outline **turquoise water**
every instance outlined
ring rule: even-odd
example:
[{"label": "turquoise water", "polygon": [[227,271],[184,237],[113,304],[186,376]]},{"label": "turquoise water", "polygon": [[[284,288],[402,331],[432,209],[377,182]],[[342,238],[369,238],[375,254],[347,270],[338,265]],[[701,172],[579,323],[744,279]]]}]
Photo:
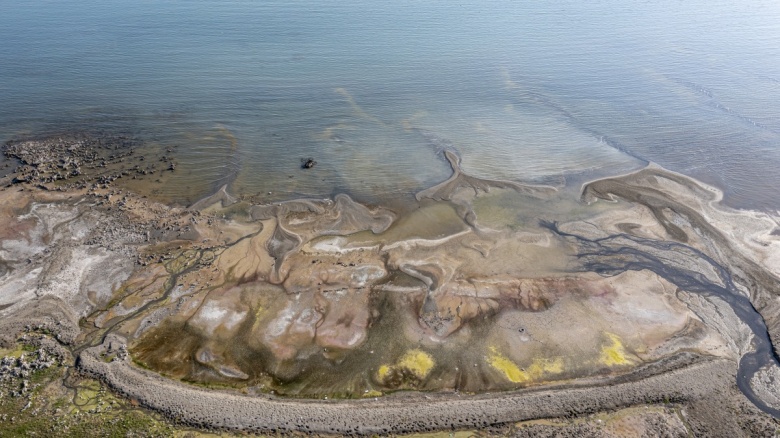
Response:
[{"label": "turquoise water", "polygon": [[[613,0],[590,2],[444,1],[412,2],[168,1],[40,1],[25,3],[0,0],[0,140],[32,133],[98,128],[132,133],[162,147],[175,147],[179,167],[166,195],[185,204],[227,182],[236,194],[272,193],[274,198],[330,195],[341,191],[365,198],[412,192],[447,177],[450,169],[437,153],[452,146],[461,152],[466,171],[480,176],[557,184],[634,169],[650,160],[723,188],[731,206],[780,209],[780,4],[771,2],[690,1],[624,2]],[[300,160],[310,156],[319,162],[313,170],[300,170]]]}]

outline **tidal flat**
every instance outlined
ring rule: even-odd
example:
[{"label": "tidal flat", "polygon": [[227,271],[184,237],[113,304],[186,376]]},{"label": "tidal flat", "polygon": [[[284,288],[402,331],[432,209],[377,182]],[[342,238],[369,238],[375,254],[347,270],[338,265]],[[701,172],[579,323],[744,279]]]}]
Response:
[{"label": "tidal flat", "polygon": [[[780,238],[776,215],[724,207],[718,189],[652,164],[638,171],[585,183],[581,187],[536,185],[474,177],[462,171],[458,152],[450,147],[430,156],[451,166],[451,177],[401,200],[362,202],[343,193],[322,199],[292,199],[268,203],[233,195],[228,185],[188,207],[160,203],[147,195],[177,171],[169,153],[154,155],[129,139],[83,133],[8,142],[3,152],[20,166],[3,179],[0,194],[0,346],[11,352],[33,339],[36,347],[57,352],[66,371],[60,379],[93,379],[122,399],[188,427],[236,432],[338,434],[388,434],[481,429],[522,436],[533,429],[576,436],[600,418],[631,418],[628,425],[649,434],[753,436],[776,433],[780,411],[777,350],[780,333]],[[156,167],[138,167],[139,154]]]}]

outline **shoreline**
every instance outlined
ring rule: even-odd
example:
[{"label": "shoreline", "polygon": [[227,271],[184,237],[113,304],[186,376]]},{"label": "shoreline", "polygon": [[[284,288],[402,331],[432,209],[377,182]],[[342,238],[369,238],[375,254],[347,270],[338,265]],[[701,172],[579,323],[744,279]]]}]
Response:
[{"label": "shoreline", "polygon": [[607,379],[604,385],[593,383],[576,387],[550,388],[543,387],[507,392],[472,395],[450,394],[403,393],[374,399],[329,401],[285,399],[269,396],[245,396],[231,392],[203,389],[164,378],[131,365],[127,359],[108,362],[102,356],[112,351],[111,345],[122,344],[122,339],[109,338],[100,346],[91,348],[81,354],[78,366],[80,370],[105,382],[119,393],[186,425],[256,433],[297,432],[352,435],[399,434],[491,427],[535,419],[583,415],[649,403],[661,403],[671,400],[677,403],[704,398],[725,392],[736,370],[732,361],[693,356],[673,358],[664,363],[653,364],[616,382]]},{"label": "shoreline", "polygon": [[[212,291],[211,280],[192,277],[224,263],[240,263],[221,254],[255,239],[277,239],[280,244],[259,240],[257,260],[248,264],[247,282],[262,280],[281,288],[295,287],[304,292],[315,287],[290,283],[295,268],[301,270],[300,278],[309,278],[317,263],[293,260],[303,250],[322,258],[329,251],[338,256],[338,271],[349,272],[351,254],[366,251],[392,255],[391,260],[419,251],[447,250],[462,240],[483,259],[501,232],[511,241],[521,235],[484,226],[472,199],[495,192],[517,193],[544,204],[558,190],[475,178],[461,173],[455,154],[447,157],[453,169],[452,177],[417,194],[422,206],[445,202],[453,212],[445,220],[461,224],[442,238],[411,236],[389,239],[404,220],[391,210],[363,206],[343,194],[327,200],[292,200],[276,205],[253,205],[234,199],[224,187],[187,208],[163,206],[129,190],[112,188],[110,178],[50,191],[27,166],[25,175],[35,176],[0,189],[0,197],[8,202],[0,213],[10,226],[0,238],[8,269],[0,265],[0,313],[4,330],[0,343],[11,345],[26,323],[10,315],[26,315],[25,322],[43,319],[60,344],[75,353],[77,370],[105,382],[115,391],[175,421],[195,427],[235,431],[340,434],[388,434],[492,427],[541,418],[564,418],[671,400],[683,406],[698,405],[714,394],[729,393],[729,403],[746,404],[744,395],[736,391],[734,354],[745,358],[745,352],[679,355],[672,350],[615,377],[583,377],[523,389],[464,396],[465,393],[417,391],[404,385],[375,400],[304,400],[263,395],[241,396],[238,391],[207,390],[132,365],[120,331],[142,333],[156,325],[140,323],[139,317],[159,322],[175,313],[201,289]],[[780,237],[772,234],[777,225],[767,213],[731,209],[720,204],[722,191],[652,164],[636,171],[591,181],[581,186],[581,198],[605,199],[615,195],[628,204],[617,217],[605,210],[590,219],[539,227],[547,240],[528,237],[530,248],[549,248],[554,237],[579,260],[578,252],[593,253],[592,242],[600,242],[596,253],[603,272],[642,269],[668,281],[662,274],[668,270],[683,280],[699,269],[704,287],[720,287],[752,305],[771,335],[780,331],[780,308],[774,283],[780,270]],[[400,289],[412,294],[429,288],[428,297],[449,299],[442,284],[462,287],[445,272],[432,271],[426,264],[393,261],[380,269],[401,271],[421,281],[422,289]],[[124,308],[132,294],[116,296],[121,284],[131,284],[136,275],[163,271],[179,265],[166,292]],[[627,269],[611,255],[611,242],[660,260],[683,256],[680,265],[648,263]],[[711,332],[738,345],[744,332],[737,315],[720,323],[727,328],[707,323],[718,312],[694,312]],[[763,398],[778,397],[780,390],[758,378],[753,380]],[[557,295],[551,293],[524,311],[535,312],[564,299]],[[445,324],[443,331],[433,326],[420,333],[443,340],[451,333],[462,333]],[[572,279],[590,272],[586,259],[571,271]],[[777,350],[777,336],[773,336],[756,344]],[[244,222],[232,220],[233,209],[246,209]],[[502,285],[505,277],[470,284]],[[308,245],[316,238],[331,239],[327,245]],[[224,367],[238,377],[243,373],[228,362]],[[351,246],[346,237],[368,234]],[[187,250],[199,254],[194,262],[188,261]],[[185,292],[170,293],[180,281]],[[90,179],[88,170],[72,177]],[[334,273],[330,281],[347,282]],[[111,171],[122,175],[122,163]],[[121,350],[123,359],[111,359]],[[38,212],[34,206],[49,206]]]}]

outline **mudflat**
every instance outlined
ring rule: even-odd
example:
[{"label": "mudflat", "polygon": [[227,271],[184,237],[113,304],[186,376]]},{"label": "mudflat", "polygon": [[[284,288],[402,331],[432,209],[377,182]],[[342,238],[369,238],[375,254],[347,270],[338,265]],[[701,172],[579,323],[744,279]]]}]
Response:
[{"label": "mudflat", "polygon": [[541,433],[578,435],[585,430],[608,437],[613,431],[597,427],[596,419],[638,406],[663,409],[646,415],[630,411],[628,424],[648,434],[750,436],[775,433],[780,409],[777,349],[780,332],[780,240],[777,217],[761,212],[733,210],[720,205],[721,192],[690,178],[652,165],[642,170],[587,183],[580,188],[543,186],[475,178],[462,171],[457,151],[446,150],[430,159],[446,159],[452,167],[452,177],[407,199],[386,204],[365,204],[342,193],[330,199],[298,199],[266,204],[234,197],[227,186],[189,207],[165,205],[148,197],[148,190],[177,169],[171,156],[149,158],[132,139],[71,134],[10,142],[3,151],[20,166],[4,178],[0,198],[0,346],[9,350],[31,341],[70,368],[63,380],[76,374],[98,380],[120,396],[188,427],[265,433],[384,434],[483,429],[509,434]]}]

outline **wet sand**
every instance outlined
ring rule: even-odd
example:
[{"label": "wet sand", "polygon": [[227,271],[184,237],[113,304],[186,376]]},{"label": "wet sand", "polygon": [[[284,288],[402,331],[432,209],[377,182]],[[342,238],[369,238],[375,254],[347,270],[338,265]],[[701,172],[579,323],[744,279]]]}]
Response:
[{"label": "wet sand", "polygon": [[[585,184],[579,200],[567,189],[474,178],[461,172],[456,152],[444,151],[454,173],[450,179],[418,194],[404,209],[362,204],[345,195],[256,205],[231,197],[228,186],[188,208],[166,206],[122,187],[123,161],[132,161],[136,150],[128,143],[111,167],[117,178],[109,178],[89,148],[112,149],[76,136],[48,149],[51,139],[12,144],[7,156],[28,162],[6,179],[2,197],[0,310],[5,344],[35,323],[46,327],[73,353],[80,371],[100,378],[117,391],[188,425],[236,430],[335,433],[393,433],[495,426],[531,419],[578,415],[671,399],[689,408],[725,391],[734,404],[749,399],[757,408],[777,416],[776,387],[780,250],[776,219],[768,214],[724,208],[718,190],[657,167]],[[134,173],[133,187],[156,183],[170,168]],[[360,401],[292,401],[283,395],[314,398],[367,398]],[[51,150],[52,155],[36,165],[27,148]],[[75,154],[74,140],[87,151]],[[744,416],[758,416],[753,407]]]}]

